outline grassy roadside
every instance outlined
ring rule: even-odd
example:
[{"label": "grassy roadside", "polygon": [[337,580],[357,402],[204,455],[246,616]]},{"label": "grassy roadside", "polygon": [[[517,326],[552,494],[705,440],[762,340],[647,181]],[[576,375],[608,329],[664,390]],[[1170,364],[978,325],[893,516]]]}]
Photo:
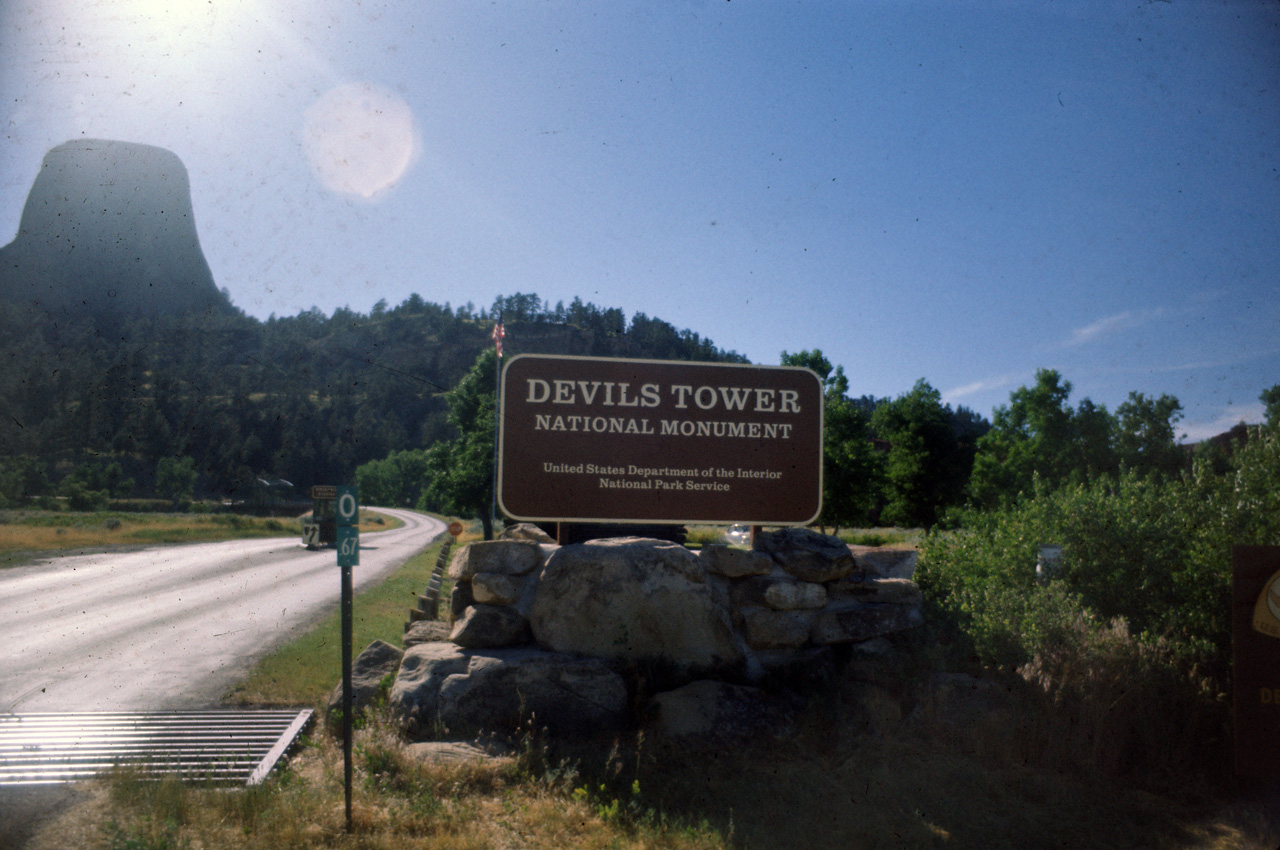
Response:
[{"label": "grassy roadside", "polygon": [[[260,661],[245,680],[228,695],[227,702],[243,705],[316,705],[324,701],[341,677],[341,615],[336,611],[311,630]],[[357,654],[372,641],[379,639],[398,646],[409,610],[416,606],[416,596],[424,591],[443,542],[439,540],[410,559],[387,580],[356,595],[353,604],[353,653]]]},{"label": "grassy roadside", "polygon": [[[265,518],[237,514],[149,513],[118,512],[0,511],[0,567],[18,566],[33,559],[58,552],[106,550],[131,546],[209,542],[240,539],[300,536],[302,526],[297,518]],[[360,528],[363,534],[397,528],[402,524],[392,516],[363,510]]]}]

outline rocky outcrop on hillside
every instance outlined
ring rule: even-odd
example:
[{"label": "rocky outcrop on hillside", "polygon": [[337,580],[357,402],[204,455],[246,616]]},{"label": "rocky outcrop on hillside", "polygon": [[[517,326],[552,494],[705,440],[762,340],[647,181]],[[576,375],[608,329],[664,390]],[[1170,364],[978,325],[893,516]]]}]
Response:
[{"label": "rocky outcrop on hillside", "polygon": [[88,316],[102,319],[198,312],[234,313],[234,308],[216,287],[197,235],[186,168],[176,154],[158,147],[119,141],[84,139],[61,144],[46,154],[22,212],[17,238],[0,250],[0,302],[33,305],[54,320]]}]

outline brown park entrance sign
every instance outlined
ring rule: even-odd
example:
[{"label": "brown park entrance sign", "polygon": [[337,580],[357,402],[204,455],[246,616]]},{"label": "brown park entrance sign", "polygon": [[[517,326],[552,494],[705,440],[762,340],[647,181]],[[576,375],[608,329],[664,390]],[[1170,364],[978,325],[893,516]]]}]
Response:
[{"label": "brown park entrance sign", "polygon": [[744,522],[761,525],[803,525],[813,521],[821,510],[823,406],[822,383],[816,374],[804,368],[519,354],[508,361],[502,373],[497,500],[506,515],[527,521],[718,523]]}]

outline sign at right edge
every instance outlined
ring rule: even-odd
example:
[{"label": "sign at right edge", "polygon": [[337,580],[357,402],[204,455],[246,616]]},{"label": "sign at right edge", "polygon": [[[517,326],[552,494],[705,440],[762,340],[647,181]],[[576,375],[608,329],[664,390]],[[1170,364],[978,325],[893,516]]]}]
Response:
[{"label": "sign at right edge", "polygon": [[1232,546],[1232,618],[1234,673],[1233,695],[1235,772],[1240,776],[1265,777],[1280,775],[1280,546]]}]

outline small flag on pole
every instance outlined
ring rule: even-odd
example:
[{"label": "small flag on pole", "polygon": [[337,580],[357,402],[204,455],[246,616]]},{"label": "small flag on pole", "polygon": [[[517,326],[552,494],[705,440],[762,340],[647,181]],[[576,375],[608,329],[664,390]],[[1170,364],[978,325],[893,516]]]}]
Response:
[{"label": "small flag on pole", "polygon": [[505,330],[503,321],[500,315],[495,325],[492,333],[492,337],[495,343],[495,348],[498,359],[503,357],[503,340],[505,336]]}]

